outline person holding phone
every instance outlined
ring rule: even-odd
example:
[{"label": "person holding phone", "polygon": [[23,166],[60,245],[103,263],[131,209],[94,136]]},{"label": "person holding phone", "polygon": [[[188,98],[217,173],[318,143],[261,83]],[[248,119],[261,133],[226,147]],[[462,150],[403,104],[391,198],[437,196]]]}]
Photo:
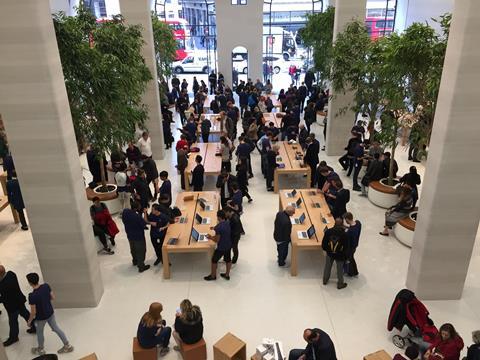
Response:
[{"label": "person holding phone", "polygon": [[137,338],[140,345],[144,348],[153,348],[160,344],[160,356],[166,355],[169,351],[169,343],[171,335],[171,328],[167,326],[165,320],[162,319],[161,313],[163,310],[163,305],[158,302],[153,302],[150,306],[148,311],[142,317],[138,326],[137,333]]},{"label": "person holding phone", "polygon": [[[185,299],[180,303],[180,307],[177,309],[174,327],[175,328],[174,337],[178,344],[180,339],[182,343],[189,344],[194,344],[200,341],[203,337],[203,329],[204,331],[202,314],[200,308],[196,305],[192,305],[191,300]],[[173,350],[179,351],[181,349],[176,345]]]}]

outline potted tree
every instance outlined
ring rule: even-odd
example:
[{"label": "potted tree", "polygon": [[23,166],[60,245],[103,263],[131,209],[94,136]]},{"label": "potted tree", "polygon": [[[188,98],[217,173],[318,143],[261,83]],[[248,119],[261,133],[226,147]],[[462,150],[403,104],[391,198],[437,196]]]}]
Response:
[{"label": "potted tree", "polygon": [[78,142],[86,142],[94,148],[100,163],[101,183],[95,191],[102,193],[114,193],[116,189],[115,185],[108,184],[104,168],[104,156],[119,149],[127,142],[133,140],[136,127],[144,128],[144,124],[148,114],[146,106],[142,102],[142,95],[146,88],[147,83],[152,77],[141,55],[143,43],[140,26],[125,25],[122,16],[116,16],[110,21],[100,23],[81,2],[75,17],[68,17],[62,13],[54,15],[54,23],[75,132]]}]

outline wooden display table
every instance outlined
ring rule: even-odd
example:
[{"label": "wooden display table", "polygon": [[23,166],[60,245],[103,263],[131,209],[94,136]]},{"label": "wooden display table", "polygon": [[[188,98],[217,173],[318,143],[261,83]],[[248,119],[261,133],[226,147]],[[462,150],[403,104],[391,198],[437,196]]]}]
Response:
[{"label": "wooden display table", "polygon": [[271,122],[273,122],[277,128],[281,128],[282,117],[277,117],[277,114],[280,114],[285,115],[285,113],[277,112],[275,113],[263,113],[263,123],[267,125]]},{"label": "wooden display table", "polygon": [[246,360],[246,344],[236,336],[230,333],[228,333],[214,344],[213,348],[214,352],[214,360]]},{"label": "wooden display table", "polygon": [[[163,276],[166,280],[170,278],[169,253],[184,253],[207,252],[210,256],[213,252],[215,245],[214,241],[200,242],[194,241],[191,237],[192,228],[195,228],[200,234],[205,233],[213,234],[209,227],[214,227],[217,223],[216,213],[219,208],[220,200],[219,195],[215,192],[210,191],[208,192],[184,192],[178,194],[175,205],[182,211],[182,217],[186,217],[186,223],[180,223],[178,218],[176,223],[169,225],[165,238],[165,241],[162,248],[163,262]],[[210,218],[210,224],[199,225],[195,218],[196,213],[204,217]],[[198,201],[200,198],[205,199],[212,210],[208,211],[203,210]],[[168,242],[172,237],[177,239],[175,244],[169,245]]]},{"label": "wooden display table", "polygon": [[[282,211],[291,203],[295,203],[298,199],[301,199],[300,207],[296,209],[295,218],[299,218],[304,213],[306,218],[303,224],[297,225],[292,225],[291,242],[292,240],[291,265],[290,269],[292,276],[298,276],[298,252],[302,250],[322,250],[321,244],[323,237],[324,229],[333,227],[335,223],[327,203],[323,194],[317,192],[317,189],[297,189],[297,194],[293,197],[287,197],[286,193],[291,193],[293,189],[288,190],[282,190],[279,195],[279,210]],[[312,224],[315,229],[315,235],[308,239],[298,239],[298,231],[306,231]],[[315,206],[316,203],[320,205],[319,208]]]},{"label": "wooden display table", "polygon": [[202,164],[204,167],[205,175],[219,175],[221,171],[222,162],[221,157],[216,155],[220,150],[220,143],[196,143],[191,146],[196,147],[201,151],[197,152],[192,152],[189,154],[188,163],[187,167],[184,172],[185,180],[185,190],[188,191],[190,190],[190,179],[191,171],[196,167],[195,159],[197,155],[201,155],[203,159]]},{"label": "wooden display table", "polygon": [[282,160],[276,162],[284,164],[284,168],[276,167],[274,175],[274,190],[277,194],[279,190],[279,176],[289,174],[299,174],[301,175],[306,174],[306,188],[310,187],[311,179],[311,170],[309,166],[303,166],[303,152],[301,147],[298,143],[294,144],[289,144],[287,141],[277,142],[275,143],[279,146],[279,156]]},{"label": "wooden display table", "polygon": [[365,356],[364,359],[365,360],[392,360],[392,358],[385,350],[381,350],[376,352]]}]

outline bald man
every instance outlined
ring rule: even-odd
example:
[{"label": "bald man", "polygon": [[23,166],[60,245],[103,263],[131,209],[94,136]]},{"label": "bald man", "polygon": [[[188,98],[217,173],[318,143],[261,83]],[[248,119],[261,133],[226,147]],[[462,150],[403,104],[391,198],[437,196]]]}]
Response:
[{"label": "bald man", "polygon": [[274,232],[273,236],[277,244],[277,256],[278,266],[282,267],[286,265],[285,261],[288,255],[289,244],[291,241],[291,236],[292,224],[290,218],[292,216],[295,214],[295,208],[292,206],[288,206],[282,211],[278,212],[275,219],[274,228]]},{"label": "bald man", "polygon": [[307,342],[307,347],[304,349],[292,349],[289,354],[289,360],[335,360],[337,359],[334,345],[328,334],[317,328],[312,329],[304,329],[303,339]]},{"label": "bald man", "polygon": [[[0,265],[0,302],[2,302],[8,314],[10,331],[8,339],[2,343],[6,347],[18,342],[19,329],[18,318],[19,315],[23,317],[27,323],[30,316],[29,312],[25,306],[26,298],[20,288],[16,274],[11,271],[6,272],[5,266]],[[32,334],[36,332],[35,326],[33,325],[26,331]]]}]

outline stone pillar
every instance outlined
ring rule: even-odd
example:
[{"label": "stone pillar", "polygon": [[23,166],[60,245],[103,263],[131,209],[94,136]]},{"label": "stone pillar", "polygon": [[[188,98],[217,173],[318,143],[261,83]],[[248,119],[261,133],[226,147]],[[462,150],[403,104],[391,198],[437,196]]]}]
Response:
[{"label": "stone pillar", "polygon": [[8,360],[8,358],[5,351],[3,344],[3,343],[0,342],[0,360]]},{"label": "stone pillar", "polygon": [[60,307],[92,307],[98,305],[103,293],[103,285],[96,253],[96,242],[93,237],[85,191],[62,69],[48,0],[1,0],[0,5],[0,47],[2,51],[0,58],[0,106],[28,214],[31,231],[44,280],[51,285],[57,296],[55,306]]},{"label": "stone pillar", "polygon": [[453,300],[461,297],[479,224],[480,214],[480,193],[478,189],[478,178],[480,174],[480,163],[478,156],[480,145],[478,138],[480,131],[480,123],[474,120],[480,111],[480,89],[478,85],[480,78],[480,47],[471,45],[477,44],[480,19],[480,2],[476,0],[456,0],[452,23],[436,111],[420,205],[406,283],[407,287],[415,291],[420,298],[431,300]]},{"label": "stone pillar", "polygon": [[435,6],[432,6],[431,0],[417,0],[413,1],[407,0],[397,0],[397,8],[395,22],[395,31],[402,31],[407,27],[411,25],[415,22],[424,23],[426,22],[438,31],[441,29],[438,23],[431,20],[433,18],[437,18],[445,13],[453,11],[454,0],[435,0]]},{"label": "stone pillar", "polygon": [[148,84],[143,99],[144,104],[148,105],[149,116],[146,125],[151,136],[153,157],[157,160],[163,159],[165,154],[165,150],[159,92],[158,84],[156,60],[154,46],[151,16],[150,0],[120,0],[120,9],[127,22],[133,25],[142,25],[142,32],[145,43],[143,47],[142,52],[145,62],[151,73],[153,78]]},{"label": "stone pillar", "polygon": [[[330,156],[337,156],[343,154],[346,143],[350,136],[350,131],[355,121],[355,113],[350,108],[354,99],[354,95],[352,92],[342,93],[336,93],[332,91],[333,98],[329,101],[329,105],[326,146],[326,153]],[[334,31],[334,41],[336,40],[337,34],[342,32],[347,24],[354,19],[364,21],[366,13],[366,0],[336,0]]]},{"label": "stone pillar", "polygon": [[215,4],[216,10],[217,41],[218,63],[218,70],[224,75],[226,84],[232,85],[232,50],[238,46],[242,46],[246,48],[248,52],[248,75],[254,82],[257,78],[263,80],[263,67],[262,63],[263,57],[262,45],[263,37],[263,0],[248,0],[247,5],[232,5],[230,0],[216,0]]}]

